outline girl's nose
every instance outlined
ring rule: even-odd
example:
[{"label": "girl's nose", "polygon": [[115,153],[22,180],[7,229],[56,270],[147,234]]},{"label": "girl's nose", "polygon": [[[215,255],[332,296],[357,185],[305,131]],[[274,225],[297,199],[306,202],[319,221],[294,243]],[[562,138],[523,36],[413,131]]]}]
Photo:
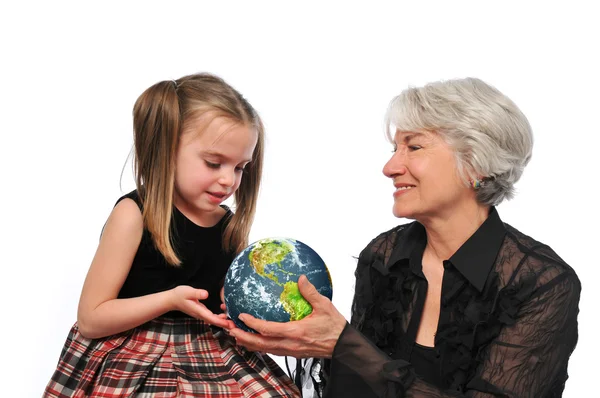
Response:
[{"label": "girl's nose", "polygon": [[223,167],[222,170],[219,180],[219,183],[223,186],[228,187],[232,187],[235,183],[235,168]]}]

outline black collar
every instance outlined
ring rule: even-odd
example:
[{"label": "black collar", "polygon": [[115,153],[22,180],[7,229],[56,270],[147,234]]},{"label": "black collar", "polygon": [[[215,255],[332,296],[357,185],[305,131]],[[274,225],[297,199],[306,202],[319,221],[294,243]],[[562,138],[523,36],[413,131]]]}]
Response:
[{"label": "black collar", "polygon": [[[448,260],[467,280],[481,292],[484,286],[490,271],[494,264],[505,237],[506,231],[504,224],[501,220],[495,207],[491,207],[488,218],[484,222],[477,230]],[[420,223],[415,221],[407,226],[401,233],[388,262],[388,266],[404,259],[412,259],[417,261],[422,274],[421,267],[422,256],[427,240],[425,228]]]}]

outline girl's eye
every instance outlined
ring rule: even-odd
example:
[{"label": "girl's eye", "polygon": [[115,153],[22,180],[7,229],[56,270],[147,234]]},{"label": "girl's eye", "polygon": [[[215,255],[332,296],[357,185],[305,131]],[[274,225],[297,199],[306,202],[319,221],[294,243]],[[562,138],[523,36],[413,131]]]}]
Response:
[{"label": "girl's eye", "polygon": [[218,169],[220,166],[220,164],[207,161],[206,159],[205,162],[206,164],[209,168],[214,169]]},{"label": "girl's eye", "polygon": [[236,171],[243,172],[245,173],[247,170],[247,168],[250,163],[246,163],[244,164],[242,165],[244,166],[238,166],[236,167]]}]

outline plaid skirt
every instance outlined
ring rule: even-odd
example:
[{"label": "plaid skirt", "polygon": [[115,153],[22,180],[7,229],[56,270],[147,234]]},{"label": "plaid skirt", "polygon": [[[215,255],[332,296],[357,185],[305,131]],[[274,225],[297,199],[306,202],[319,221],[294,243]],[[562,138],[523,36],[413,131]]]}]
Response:
[{"label": "plaid skirt", "polygon": [[129,331],[100,339],[89,339],[81,336],[76,323],[71,330],[61,354],[57,368],[45,390],[43,397],[234,397],[238,398],[279,397],[300,397],[298,390],[292,381],[268,355],[250,352],[238,346],[222,329],[210,326],[201,321],[190,318],[172,318],[160,317]]}]

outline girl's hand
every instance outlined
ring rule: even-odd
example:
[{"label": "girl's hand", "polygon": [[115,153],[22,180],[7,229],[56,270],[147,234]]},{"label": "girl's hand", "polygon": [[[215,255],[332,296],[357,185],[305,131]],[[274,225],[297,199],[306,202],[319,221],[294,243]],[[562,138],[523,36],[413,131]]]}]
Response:
[{"label": "girl's hand", "polygon": [[313,306],[313,312],[302,320],[283,323],[264,321],[242,313],[239,318],[249,327],[255,330],[261,334],[248,333],[238,328],[233,329],[228,332],[234,337],[237,343],[247,348],[251,351],[265,352],[283,356],[284,355],[300,358],[309,357],[330,358],[339,337],[346,325],[346,320],[333,305],[329,299],[321,295],[305,276],[301,276],[298,281],[299,290],[303,297]]},{"label": "girl's hand", "polygon": [[181,285],[174,288],[169,291],[170,295],[171,307],[176,310],[183,312],[195,318],[200,319],[208,323],[222,328],[229,329],[231,326],[232,322],[227,320],[225,314],[221,314],[217,315],[212,312],[203,304],[198,300],[205,300],[208,296],[208,292],[203,289],[196,289],[190,286]]},{"label": "girl's hand", "polygon": [[222,302],[220,306],[220,307],[223,312],[224,313],[217,315],[227,320],[228,324],[228,326],[223,328],[227,331],[236,327],[234,323],[227,315],[227,310],[225,302],[224,293],[224,287],[222,287],[220,291],[220,297]]},{"label": "girl's hand", "polygon": [[222,302],[220,306],[221,310],[223,310],[226,314],[227,309],[225,304],[224,291],[224,287],[222,287],[220,291],[220,295],[221,301]]}]

